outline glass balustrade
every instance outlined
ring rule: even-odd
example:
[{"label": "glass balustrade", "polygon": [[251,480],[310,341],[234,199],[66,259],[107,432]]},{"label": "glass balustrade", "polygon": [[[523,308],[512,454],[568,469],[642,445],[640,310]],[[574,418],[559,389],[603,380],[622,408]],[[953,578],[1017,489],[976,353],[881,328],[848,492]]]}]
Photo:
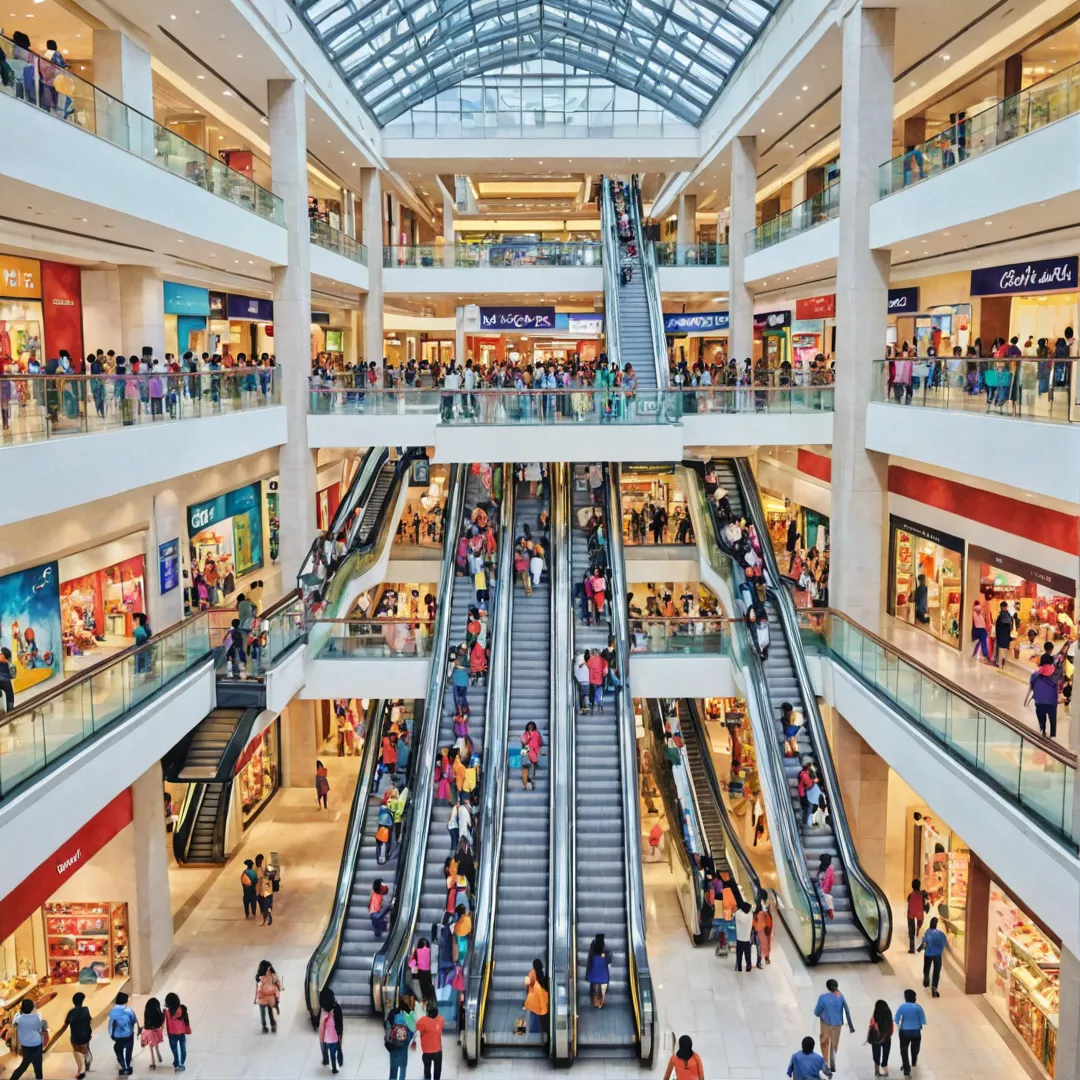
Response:
[{"label": "glass balustrade", "polygon": [[284,225],[284,210],[282,200],[246,175],[228,167],[225,163],[67,69],[0,35],[0,49],[6,76],[0,80],[0,92],[93,134],[157,166],[278,225]]},{"label": "glass balustrade", "polygon": [[682,617],[630,617],[630,649],[633,654],[731,655],[730,642],[725,621],[720,618]]},{"label": "glass balustrade", "polygon": [[311,625],[311,639],[320,643],[313,655],[318,659],[355,659],[422,658],[431,656],[433,627],[433,621],[401,618],[367,620],[355,619],[317,620]]},{"label": "glass balustrade", "polygon": [[658,266],[727,266],[729,262],[729,250],[727,244],[705,243],[683,244],[671,242],[658,242],[654,246]]},{"label": "glass balustrade", "polygon": [[1066,423],[1080,419],[1080,409],[1073,402],[1072,387],[1077,384],[1079,361],[1067,358],[1001,359],[926,358],[918,357],[876,361],[872,400],[900,405],[977,413],[1051,423]]},{"label": "glass balustrade", "polygon": [[312,243],[327,250],[333,251],[363,265],[367,265],[367,254],[366,247],[360,242],[321,220],[314,218],[309,218],[309,232]]},{"label": "glass balustrade", "polygon": [[990,107],[970,115],[958,114],[955,123],[946,127],[930,139],[906,148],[904,153],[882,164],[879,169],[879,191],[882,198],[943,172],[1008,142],[1021,137],[1080,111],[1080,63],[1057,72]]},{"label": "glass balustrade", "polygon": [[233,368],[195,374],[153,373],[84,375],[0,375],[0,445],[33,442],[72,435],[105,432],[131,427],[218,416],[280,404],[280,382],[276,367]]},{"label": "glass balustrade", "polygon": [[758,251],[779,243],[793,236],[807,231],[827,221],[838,217],[840,205],[840,182],[836,181],[817,194],[775,217],[764,222],[746,234],[752,251]]},{"label": "glass balustrade", "polygon": [[602,263],[602,245],[598,242],[575,242],[548,241],[531,243],[506,242],[502,243],[383,246],[383,268],[415,267],[439,269],[482,268],[509,268],[555,266],[562,267],[599,267]]}]

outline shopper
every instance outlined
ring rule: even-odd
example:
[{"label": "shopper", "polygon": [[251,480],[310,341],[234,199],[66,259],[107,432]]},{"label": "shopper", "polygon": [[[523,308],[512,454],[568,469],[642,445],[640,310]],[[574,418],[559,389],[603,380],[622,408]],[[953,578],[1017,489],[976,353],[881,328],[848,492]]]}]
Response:
[{"label": "shopper", "polygon": [[683,1034],[678,1041],[678,1047],[670,1059],[664,1074],[663,1080],[705,1080],[704,1066],[701,1058],[693,1049],[692,1037]]},{"label": "shopper", "polygon": [[[753,919],[755,938],[758,948],[757,967],[761,969],[763,959],[765,964],[771,964],[771,943],[774,925],[767,892],[762,888],[758,893],[756,900]],[[764,816],[759,817],[759,825],[763,822]]]},{"label": "shopper", "polygon": [[80,991],[72,996],[72,1006],[65,1018],[65,1025],[69,1033],[72,1053],[75,1059],[77,1071],[77,1080],[82,1080],[90,1066],[92,1058],[89,1046],[92,1034],[92,1019],[89,1008],[84,1005],[86,994]]},{"label": "shopper", "polygon": [[526,995],[524,1009],[528,1016],[528,1032],[534,1034],[545,1033],[549,1004],[548,978],[541,960],[536,958],[526,978]]},{"label": "shopper", "polygon": [[163,1063],[161,1045],[164,1039],[165,1017],[159,1000],[151,996],[144,1007],[144,1017],[140,1041],[140,1045],[149,1049],[150,1069],[156,1069],[157,1065]]},{"label": "shopper", "polygon": [[814,1015],[820,1019],[820,1036],[821,1052],[827,1061],[830,1070],[835,1072],[835,1061],[843,1024],[846,1019],[849,1031],[855,1033],[848,1005],[834,978],[826,981],[826,992],[820,995],[814,1010]]},{"label": "shopper", "polygon": [[921,887],[920,879],[914,879],[911,883],[911,891],[907,898],[907,925],[909,945],[908,953],[914,954],[916,950],[915,943],[917,935],[921,931],[924,918],[929,908],[929,900],[927,894]]},{"label": "shopper", "polygon": [[14,708],[14,693],[13,684],[15,676],[15,667],[11,650],[4,645],[0,650],[0,701],[3,711],[11,712]]},{"label": "shopper", "polygon": [[831,1077],[832,1073],[821,1054],[815,1052],[815,1041],[812,1037],[808,1036],[803,1038],[800,1051],[792,1054],[786,1074],[792,1080],[819,1080],[823,1073],[827,1077]]},{"label": "shopper", "polygon": [[135,675],[150,675],[152,657],[150,648],[147,644],[152,633],[147,616],[141,612],[133,614],[134,626],[132,634],[135,645],[141,647],[135,656]]},{"label": "shopper", "polygon": [[948,945],[946,934],[938,927],[938,917],[932,917],[918,949],[924,952],[923,973],[923,986],[931,989],[932,997],[936,998],[940,996],[938,989],[944,952]]},{"label": "shopper", "polygon": [[1012,641],[1017,635],[1007,601],[1001,601],[994,625],[994,632],[996,649],[995,658],[996,665],[1003,668],[1007,657],[1012,646]]},{"label": "shopper", "polygon": [[375,879],[369,899],[369,914],[375,939],[380,939],[385,935],[387,926],[387,916],[383,909],[387,897],[389,893],[389,887],[380,879]]},{"label": "shopper", "polygon": [[174,1071],[186,1071],[186,1038],[192,1033],[188,1011],[176,993],[168,993],[165,998],[165,1022],[166,1032],[173,1057]]},{"label": "shopper", "polygon": [[542,744],[542,737],[534,721],[528,721],[521,737],[521,771],[523,788],[535,790],[535,783],[536,769]]},{"label": "shopper", "polygon": [[981,595],[975,599],[972,608],[972,627],[971,631],[973,644],[972,657],[976,656],[981,649],[987,663],[991,663],[990,656],[988,634],[986,625],[987,613]]},{"label": "shopper", "polygon": [[400,1002],[391,1009],[384,1023],[384,1045],[389,1055],[390,1068],[388,1080],[405,1080],[408,1063],[409,1046],[412,1036],[405,1010]]},{"label": "shopper", "polygon": [[746,970],[748,974],[753,970],[752,955],[753,916],[750,904],[743,901],[738,907],[735,913],[736,935],[736,972],[742,972],[744,958],[746,965]]},{"label": "shopper", "polygon": [[586,979],[590,985],[591,1004],[596,1008],[600,1009],[604,1007],[608,985],[610,980],[610,967],[612,960],[610,952],[606,949],[604,934],[597,934],[590,945],[586,970]]},{"label": "shopper", "polygon": [[133,1075],[132,1058],[135,1035],[138,1029],[137,1016],[128,1004],[129,997],[127,993],[121,992],[116,995],[115,1004],[108,1014],[107,1031],[113,1041],[114,1051],[121,1075]]},{"label": "shopper", "polygon": [[1057,710],[1060,688],[1052,652],[1048,655],[1044,654],[1040,659],[1039,665],[1029,679],[1029,688],[1024,701],[1025,707],[1034,699],[1037,722],[1041,734],[1046,735],[1049,724],[1049,738],[1056,738]]},{"label": "shopper", "polygon": [[245,649],[246,637],[240,626],[240,619],[233,619],[227,632],[223,643],[226,650],[225,657],[226,677],[235,679],[246,678],[246,665],[247,661]]},{"label": "shopper", "polygon": [[258,854],[255,861],[255,868],[257,876],[256,892],[260,910],[263,917],[261,925],[273,925],[273,907],[275,874],[272,868],[264,862],[264,855]]},{"label": "shopper", "polygon": [[867,1035],[867,1041],[871,1047],[874,1065],[874,1075],[888,1077],[888,1063],[894,1026],[891,1009],[885,1001],[879,999],[875,1004]]},{"label": "shopper", "polygon": [[421,1001],[430,1002],[436,997],[431,974],[431,943],[426,937],[420,937],[408,961],[409,970],[419,985]]},{"label": "shopper", "polygon": [[319,810],[328,809],[327,798],[330,787],[328,779],[328,772],[324,764],[321,760],[317,760],[315,774],[315,787],[317,799],[317,807]]},{"label": "shopper", "polygon": [[254,917],[257,909],[257,899],[256,888],[258,876],[254,868],[254,862],[250,859],[245,859],[244,864],[245,868],[241,874],[242,893],[245,919],[249,917]]},{"label": "shopper", "polygon": [[832,865],[832,854],[824,853],[820,855],[817,877],[818,889],[827,918],[832,920],[835,914],[832,893],[835,881],[835,871]]},{"label": "shopper", "polygon": [[254,1002],[258,1007],[263,1034],[268,1032],[268,1021],[270,1033],[277,1034],[276,1016],[280,1009],[280,997],[284,984],[269,960],[262,960],[258,967],[255,980],[255,997]]},{"label": "shopper", "polygon": [[23,998],[19,1011],[12,1020],[17,1034],[22,1060],[9,1080],[18,1080],[29,1068],[33,1067],[35,1080],[42,1080],[42,1064],[44,1048],[48,1041],[48,1033],[47,1022],[35,1008],[34,1002],[29,998]]},{"label": "shopper", "polygon": [[442,1035],[446,1020],[440,1015],[437,1001],[429,999],[426,1003],[424,1016],[419,1017],[416,1024],[416,1030],[419,1037],[425,1080],[441,1080],[443,1055],[442,1046]]},{"label": "shopper", "polygon": [[902,1071],[905,1076],[910,1076],[912,1068],[916,1067],[921,1046],[921,1032],[927,1022],[924,1010],[917,1002],[917,996],[915,990],[909,989],[904,992],[905,1002],[898,1007],[895,1017],[895,1022],[898,1029]]},{"label": "shopper", "polygon": [[341,1045],[343,1028],[343,1013],[332,989],[325,987],[319,994],[320,1013],[318,1029],[323,1066],[330,1065],[332,1073],[336,1075],[343,1064],[343,1058]]}]

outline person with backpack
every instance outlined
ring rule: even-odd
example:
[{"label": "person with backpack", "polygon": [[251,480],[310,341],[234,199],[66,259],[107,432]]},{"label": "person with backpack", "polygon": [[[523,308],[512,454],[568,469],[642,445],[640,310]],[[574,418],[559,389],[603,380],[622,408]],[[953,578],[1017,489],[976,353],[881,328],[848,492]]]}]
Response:
[{"label": "person with backpack", "polygon": [[871,1020],[869,1024],[866,1041],[871,1046],[875,1076],[888,1076],[888,1063],[894,1026],[891,1009],[885,1001],[879,999],[875,1004]]},{"label": "person with backpack", "polygon": [[186,1071],[186,1037],[191,1034],[190,1020],[187,1008],[182,1004],[178,995],[174,991],[165,995],[165,1028],[173,1058],[174,1072]]},{"label": "person with backpack", "polygon": [[389,1080],[406,1080],[409,1046],[412,1036],[403,1004],[397,1003],[391,1010],[384,1023],[384,1045],[389,1055],[390,1066]]},{"label": "person with backpack", "polygon": [[1012,645],[1012,641],[1016,634],[1013,620],[1007,601],[1002,601],[994,625],[994,629],[996,649],[995,658],[996,666],[1003,668],[1007,657]]},{"label": "person with backpack", "polygon": [[78,1080],[84,1077],[92,1061],[92,1056],[89,1045],[92,1037],[92,1018],[89,1008],[84,1004],[86,995],[82,992],[76,992],[72,998],[72,1006],[65,1018],[65,1026],[69,1033],[72,1053],[75,1059]]},{"label": "person with backpack", "polygon": [[1059,692],[1059,673],[1054,661],[1053,653],[1051,651],[1040,656],[1039,665],[1029,678],[1029,688],[1024,701],[1025,708],[1034,699],[1037,722],[1041,734],[1046,735],[1049,723],[1049,738],[1056,739],[1057,711]]},{"label": "person with backpack", "polygon": [[343,1063],[341,1040],[343,1029],[343,1013],[332,989],[325,987],[319,994],[320,1013],[318,1029],[323,1066],[330,1065],[333,1074],[337,1074]]},{"label": "person with backpack", "polygon": [[245,868],[241,874],[241,879],[245,920],[249,917],[254,917],[257,907],[256,887],[258,878],[252,859],[246,859],[244,863]]},{"label": "person with backpack", "polygon": [[259,963],[255,979],[255,994],[254,1003],[258,1006],[263,1033],[268,1033],[268,1021],[270,1032],[277,1034],[276,1016],[280,1006],[280,995],[283,989],[283,983],[270,961],[264,960]]}]

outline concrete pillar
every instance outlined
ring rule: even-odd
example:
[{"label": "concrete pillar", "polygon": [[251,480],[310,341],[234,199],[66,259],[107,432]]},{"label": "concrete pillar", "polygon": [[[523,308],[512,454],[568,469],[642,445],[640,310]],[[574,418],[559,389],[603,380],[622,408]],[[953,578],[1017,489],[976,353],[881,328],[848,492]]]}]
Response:
[{"label": "concrete pillar", "polygon": [[280,726],[282,769],[282,785],[288,787],[312,786],[316,760],[319,756],[320,742],[317,724],[317,701],[294,698],[282,713]]},{"label": "concrete pillar", "polygon": [[165,351],[164,306],[163,281],[158,270],[149,266],[119,266],[118,275],[119,280],[122,348],[126,356],[141,356],[143,347],[151,347],[156,358],[163,359]]},{"label": "concrete pillar", "polygon": [[156,634],[183,620],[183,603],[184,581],[177,569],[178,579],[176,586],[166,593],[162,594],[159,556],[161,545],[175,543],[178,557],[182,560],[184,539],[184,512],[174,490],[166,487],[153,495],[153,512],[147,532],[146,549],[147,584],[146,593],[146,606],[151,626]]},{"label": "concrete pillar", "polygon": [[[677,234],[677,243],[682,247],[696,244],[696,216],[697,198],[696,194],[680,194],[678,205]],[[685,255],[684,250],[680,250],[677,262],[681,265],[685,263]]]},{"label": "concrete pillar", "polygon": [[444,265],[451,268],[454,266],[454,255],[455,235],[454,223],[455,203],[450,194],[444,191],[443,204],[443,233],[444,249],[443,253]]},{"label": "concrete pillar", "polygon": [[729,252],[731,283],[729,345],[729,356],[741,362],[753,356],[753,319],[754,293],[744,285],[744,261],[751,250],[747,235],[756,226],[757,149],[755,136],[739,136],[732,143],[731,190]]},{"label": "concrete pillar", "polygon": [[268,89],[273,192],[283,199],[288,252],[288,265],[272,267],[275,341],[275,353],[281,360],[282,398],[287,410],[287,441],[279,453],[281,542],[279,558],[284,581],[289,582],[299,570],[316,530],[315,509],[315,464],[313,452],[308,448],[306,423],[310,369],[311,282],[307,203],[306,94],[302,83],[291,80],[269,80]]},{"label": "concrete pillar", "polygon": [[382,255],[383,233],[381,178],[377,169],[364,169],[363,174],[363,223],[364,241],[368,249],[369,284],[364,306],[365,341],[362,352],[366,360],[375,362],[381,369],[383,356],[383,264]]},{"label": "concrete pillar", "polygon": [[456,307],[455,344],[455,360],[460,364],[464,364],[468,358],[467,353],[464,314],[464,307],[460,305]]},{"label": "concrete pillar", "polygon": [[356,238],[356,233],[355,210],[353,193],[348,188],[343,188],[341,192],[342,210],[342,231],[349,237]]},{"label": "concrete pillar", "polygon": [[1080,960],[1069,949],[1061,948],[1059,1004],[1059,1025],[1057,1035],[1054,1075],[1059,1080],[1076,1080],[1080,1075]]},{"label": "concrete pillar", "polygon": [[349,320],[349,331],[346,348],[344,350],[343,360],[354,365],[360,357],[364,339],[364,325],[362,312],[358,310],[350,310],[348,314]]},{"label": "concrete pillar", "polygon": [[837,335],[836,390],[832,476],[833,496],[833,556],[830,598],[832,605],[873,630],[879,625],[885,586],[883,578],[887,507],[887,458],[865,450],[866,411],[875,372],[868,360],[884,347],[887,323],[887,297],[890,268],[890,251],[871,251],[869,240],[869,207],[878,199],[878,165],[890,157],[892,141],[894,10],[855,8],[845,16],[843,24],[843,78],[841,96],[841,191],[837,285]]},{"label": "concrete pillar", "polygon": [[149,53],[132,39],[119,31],[97,28],[93,32],[94,76],[96,85],[106,93],[123,102],[142,117],[136,116],[124,110],[100,105],[95,109],[98,134],[148,160],[154,157],[154,126],[140,117],[154,118],[151,58]]},{"label": "concrete pillar", "polygon": [[889,765],[862,738],[841,714],[832,709],[833,722],[831,746],[847,815],[861,862],[871,878],[880,883],[885,881],[887,870],[886,847]]},{"label": "concrete pillar", "polygon": [[803,202],[808,198],[807,191],[807,178],[805,172],[792,180],[791,187],[791,195],[790,200],[792,207]]},{"label": "concrete pillar", "polygon": [[133,868],[135,883],[135,903],[129,906],[129,923],[132,991],[137,994],[150,994],[156,976],[168,958],[173,946],[173,922],[163,812],[163,778],[161,764],[156,762],[131,787],[133,806]]}]

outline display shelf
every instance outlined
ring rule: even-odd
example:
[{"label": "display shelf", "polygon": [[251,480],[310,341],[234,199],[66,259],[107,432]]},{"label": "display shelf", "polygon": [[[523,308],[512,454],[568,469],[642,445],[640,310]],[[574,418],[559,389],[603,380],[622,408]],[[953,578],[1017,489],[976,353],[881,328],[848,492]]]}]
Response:
[{"label": "display shelf", "polygon": [[52,983],[106,983],[115,978],[126,978],[129,972],[127,903],[60,903],[46,904],[43,908],[47,957],[49,965],[48,979]]}]

